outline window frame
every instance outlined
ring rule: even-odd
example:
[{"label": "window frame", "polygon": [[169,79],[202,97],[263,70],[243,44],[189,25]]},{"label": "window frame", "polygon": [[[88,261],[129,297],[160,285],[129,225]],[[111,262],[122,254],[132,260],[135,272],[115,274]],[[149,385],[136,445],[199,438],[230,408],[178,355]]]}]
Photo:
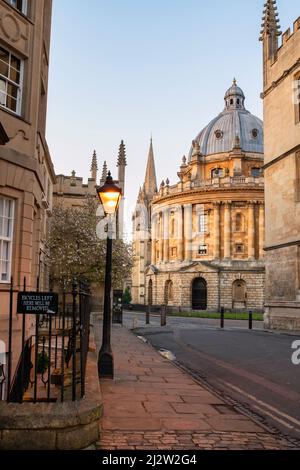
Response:
[{"label": "window frame", "polygon": [[207,256],[208,254],[208,245],[206,244],[201,244],[203,245],[199,245],[199,247],[198,252],[199,256]]},{"label": "window frame", "polygon": [[199,215],[199,226],[198,224],[200,234],[207,234],[209,231],[209,217],[207,212],[205,212],[200,214]]},{"label": "window frame", "polygon": [[[12,270],[12,255],[13,251],[14,233],[15,219],[14,221],[15,213],[15,200],[11,198],[4,196],[0,195],[0,200],[4,200],[3,209],[3,214],[0,214],[0,218],[4,219],[4,210],[5,202],[11,202],[11,214],[9,219],[11,222],[10,232],[10,236],[5,236],[0,233],[0,284],[9,284],[11,280]],[[3,247],[4,242],[8,243],[9,251],[9,256],[7,261],[2,258],[2,253]],[[7,276],[6,280],[2,279],[3,273],[2,268],[2,264],[4,260],[8,263]]]},{"label": "window frame", "polygon": [[[28,0],[21,0],[22,4],[22,5],[21,9],[11,3],[15,0],[6,0],[9,5],[13,8],[20,12],[21,13],[26,16],[28,12]],[[18,0],[16,0],[17,3]]]},{"label": "window frame", "polygon": [[[5,94],[6,100],[9,95],[7,89],[8,84],[10,84],[17,87],[18,91],[16,101],[16,111],[15,111],[6,105],[0,103],[0,108],[15,114],[13,115],[22,116],[23,91],[24,77],[24,60],[18,56],[14,54],[8,49],[7,49],[1,45],[0,47],[7,53],[9,57],[8,66],[8,77],[0,73],[0,79],[5,82],[6,86]],[[20,75],[20,79],[18,83],[10,79],[9,74],[10,76],[10,67],[17,71]],[[13,57],[20,61],[20,71],[11,66],[11,58]]]}]

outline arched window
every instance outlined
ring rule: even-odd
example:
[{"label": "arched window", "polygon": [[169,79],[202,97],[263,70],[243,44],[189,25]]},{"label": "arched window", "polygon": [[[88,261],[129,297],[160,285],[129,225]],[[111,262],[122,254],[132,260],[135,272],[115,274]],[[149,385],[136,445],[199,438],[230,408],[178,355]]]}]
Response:
[{"label": "arched window", "polygon": [[243,232],[244,230],[244,217],[242,213],[237,213],[235,219],[235,231],[238,232]]},{"label": "arched window", "polygon": [[233,302],[236,303],[245,303],[247,298],[247,291],[246,282],[243,280],[240,279],[233,282]]}]

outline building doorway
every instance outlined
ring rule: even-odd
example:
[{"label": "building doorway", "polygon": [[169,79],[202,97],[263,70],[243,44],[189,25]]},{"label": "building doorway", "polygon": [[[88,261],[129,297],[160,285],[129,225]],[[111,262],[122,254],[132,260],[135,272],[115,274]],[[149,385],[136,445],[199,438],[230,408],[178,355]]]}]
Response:
[{"label": "building doorway", "polygon": [[207,310],[207,282],[202,278],[197,278],[193,280],[192,291],[192,306],[193,310]]}]

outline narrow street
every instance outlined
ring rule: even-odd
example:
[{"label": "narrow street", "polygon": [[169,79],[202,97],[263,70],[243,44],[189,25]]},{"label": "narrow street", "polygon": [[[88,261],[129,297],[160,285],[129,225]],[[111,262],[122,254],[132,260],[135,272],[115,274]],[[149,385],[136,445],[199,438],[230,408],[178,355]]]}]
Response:
[{"label": "narrow street", "polygon": [[291,437],[300,438],[300,367],[292,364],[291,357],[293,352],[291,346],[293,341],[300,338],[288,334],[267,332],[262,330],[262,323],[255,322],[253,331],[247,330],[247,322],[235,321],[226,321],[224,330],[220,330],[218,321],[212,320],[189,318],[169,317],[166,327],[160,327],[160,318],[152,316],[150,325],[145,326],[145,314],[131,313],[124,314],[124,324],[130,329],[134,328],[135,334],[145,337],[149,343],[159,350],[164,349],[172,352],[175,357],[175,361],[195,377],[210,386],[222,396],[232,402],[236,402],[245,409],[257,416],[267,425],[274,428]]}]

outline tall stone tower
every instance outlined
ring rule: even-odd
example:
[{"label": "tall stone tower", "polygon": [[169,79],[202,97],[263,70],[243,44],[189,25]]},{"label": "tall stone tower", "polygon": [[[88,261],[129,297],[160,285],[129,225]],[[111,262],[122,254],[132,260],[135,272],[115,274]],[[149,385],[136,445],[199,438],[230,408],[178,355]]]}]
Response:
[{"label": "tall stone tower", "polygon": [[151,261],[151,202],[154,196],[157,192],[157,183],[155,165],[153,146],[153,142],[151,137],[144,183],[140,189],[135,210],[133,217],[133,258],[132,281],[132,301],[136,304],[145,304],[145,270]]},{"label": "tall stone tower", "polygon": [[265,322],[268,327],[284,329],[300,329],[300,131],[300,65],[299,61],[300,41],[300,17],[295,20],[293,30],[288,29],[282,36],[282,44],[277,39],[281,35],[276,4],[276,0],[268,0],[265,5],[260,39],[263,45],[264,89],[263,93],[264,107],[264,143],[265,155],[264,164],[265,186],[266,224],[266,240],[265,244],[266,260],[266,307]]}]

